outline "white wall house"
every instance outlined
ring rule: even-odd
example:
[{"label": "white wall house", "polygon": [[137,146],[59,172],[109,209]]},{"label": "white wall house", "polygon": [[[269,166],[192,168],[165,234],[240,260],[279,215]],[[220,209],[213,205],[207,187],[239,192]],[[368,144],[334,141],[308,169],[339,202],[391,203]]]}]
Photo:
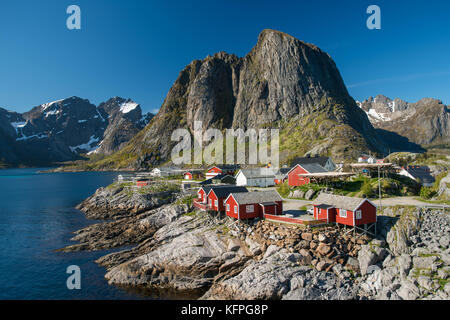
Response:
[{"label": "white wall house", "polygon": [[257,169],[242,169],[237,173],[236,177],[236,186],[240,186],[266,187],[273,186],[275,185],[275,175],[271,174],[261,174],[261,170]]},{"label": "white wall house", "polygon": [[152,168],[151,174],[152,176],[159,177],[161,176],[161,170],[158,168],[154,168],[153,170]]}]

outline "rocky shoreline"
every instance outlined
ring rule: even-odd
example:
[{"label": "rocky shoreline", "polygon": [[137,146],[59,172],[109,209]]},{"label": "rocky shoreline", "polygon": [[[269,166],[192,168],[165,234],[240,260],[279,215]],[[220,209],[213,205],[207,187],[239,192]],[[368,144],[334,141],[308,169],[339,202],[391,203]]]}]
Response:
[{"label": "rocky shoreline", "polygon": [[120,186],[101,188],[77,207],[89,218],[109,220],[78,230],[73,240],[78,243],[59,250],[65,251],[98,250],[127,246],[131,248],[109,254],[100,258],[95,262],[106,268],[106,278],[109,284],[141,291],[150,296],[160,291],[173,293],[171,295],[157,294],[164,297],[176,298],[184,296],[203,299],[450,299],[449,268],[450,214],[411,207],[385,208],[377,223],[379,233],[376,239],[363,235],[355,235],[335,226],[311,229],[262,221],[256,221],[249,223],[237,222],[227,217],[219,217],[193,210],[190,196],[171,190],[144,194],[137,192],[132,193]]}]

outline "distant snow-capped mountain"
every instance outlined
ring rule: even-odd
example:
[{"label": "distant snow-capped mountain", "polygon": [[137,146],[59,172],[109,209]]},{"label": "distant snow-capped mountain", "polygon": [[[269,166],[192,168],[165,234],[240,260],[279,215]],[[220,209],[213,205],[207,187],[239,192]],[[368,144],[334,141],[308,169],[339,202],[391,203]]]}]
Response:
[{"label": "distant snow-capped mountain", "polygon": [[38,165],[71,160],[81,159],[83,154],[97,153],[102,154],[108,154],[118,150],[148,123],[153,114],[143,114],[139,104],[131,100],[117,97],[108,100],[97,107],[88,100],[76,97],[69,98],[41,104],[22,114],[0,108],[0,142],[3,146],[0,150],[0,163],[12,165]]},{"label": "distant snow-capped mountain", "polygon": [[381,129],[393,132],[407,138],[412,142],[423,146],[435,144],[445,144],[450,142],[450,115],[448,107],[439,100],[430,98],[424,98],[415,103],[410,103],[397,98],[393,100],[383,95],[379,95],[374,98],[370,97],[362,102],[357,102],[358,106],[365,111],[369,119],[375,128]]}]

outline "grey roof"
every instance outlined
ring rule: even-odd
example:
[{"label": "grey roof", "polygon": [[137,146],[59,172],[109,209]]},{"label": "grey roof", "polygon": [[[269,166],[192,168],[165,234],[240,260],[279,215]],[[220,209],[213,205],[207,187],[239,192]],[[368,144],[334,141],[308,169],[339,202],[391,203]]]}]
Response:
[{"label": "grey roof", "polygon": [[212,190],[216,195],[219,198],[225,198],[229,196],[229,194],[234,193],[247,193],[248,191],[246,187],[240,186],[224,185],[226,186],[212,186],[208,192],[208,193]]},{"label": "grey roof", "polygon": [[339,209],[343,209],[353,211],[357,209],[362,202],[367,199],[361,198],[351,197],[335,195],[321,192],[312,204],[317,206],[322,205],[331,205]]},{"label": "grey roof", "polygon": [[278,174],[284,174],[284,175],[288,173],[289,172],[291,168],[280,168],[277,173]]},{"label": "grey roof", "polygon": [[281,201],[283,200],[276,190],[270,190],[268,191],[259,191],[243,193],[237,193],[233,192],[232,195],[235,200],[240,204],[266,203],[270,202]]},{"label": "grey roof", "polygon": [[275,177],[275,178],[280,179],[284,179],[287,175],[287,173],[292,169],[290,168],[280,168],[274,173]]},{"label": "grey roof", "polygon": [[250,178],[264,178],[268,177],[270,178],[274,177],[274,173],[272,169],[271,171],[271,168],[254,168],[250,169],[243,169],[239,170],[244,174],[245,177]]},{"label": "grey roof", "polygon": [[227,177],[234,179],[235,179],[232,175],[224,174],[219,174],[209,179],[215,180],[219,179],[221,180]]},{"label": "grey roof", "polygon": [[431,174],[430,170],[428,166],[409,166],[404,169],[416,179],[419,179],[422,184],[430,184],[435,182],[435,179]]},{"label": "grey roof", "polygon": [[[204,186],[200,187],[206,192],[204,193],[208,194],[210,190],[214,187],[215,188],[221,188],[230,187],[230,185],[215,185],[211,184],[209,185]],[[208,179],[202,182],[203,183],[207,181],[210,181],[208,182],[212,183],[212,179]]]},{"label": "grey roof", "polygon": [[319,164],[317,163],[303,163],[305,164],[300,164],[304,169],[310,173],[314,173],[329,172]]},{"label": "grey roof", "polygon": [[291,167],[293,167],[298,164],[302,165],[303,167],[303,164],[308,164],[317,163],[323,167],[325,166],[329,158],[330,157],[297,157],[299,158],[295,158],[291,163]]}]

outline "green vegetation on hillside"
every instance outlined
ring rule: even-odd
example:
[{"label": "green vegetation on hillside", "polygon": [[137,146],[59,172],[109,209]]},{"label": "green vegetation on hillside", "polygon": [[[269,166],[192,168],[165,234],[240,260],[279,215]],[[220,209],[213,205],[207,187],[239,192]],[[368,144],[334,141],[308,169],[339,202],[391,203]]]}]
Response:
[{"label": "green vegetation on hillside", "polygon": [[[305,192],[312,188],[315,192],[325,189],[331,190],[333,194],[358,197],[367,197],[369,198],[378,197],[378,178],[371,178],[360,175],[359,176],[343,181],[334,182],[326,184],[322,184],[310,183],[311,184],[295,187],[289,187],[287,182],[278,186],[277,187],[277,191],[284,197],[288,197],[289,193],[296,190],[301,190]],[[416,182],[409,178],[397,175],[390,175],[389,177],[381,178],[380,184],[382,197],[401,196],[413,196],[418,195],[420,191],[420,187]]]},{"label": "green vegetation on hillside", "polygon": [[[426,187],[422,186],[420,190],[420,198],[423,200],[429,200],[436,196],[438,193],[440,186],[441,180],[445,177],[447,176],[448,172],[446,171],[435,177],[435,181],[431,187]],[[450,203],[450,201],[445,201],[449,203]],[[440,199],[443,200],[448,200],[446,199]]]}]

